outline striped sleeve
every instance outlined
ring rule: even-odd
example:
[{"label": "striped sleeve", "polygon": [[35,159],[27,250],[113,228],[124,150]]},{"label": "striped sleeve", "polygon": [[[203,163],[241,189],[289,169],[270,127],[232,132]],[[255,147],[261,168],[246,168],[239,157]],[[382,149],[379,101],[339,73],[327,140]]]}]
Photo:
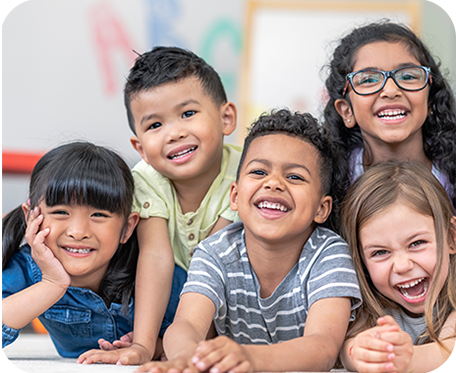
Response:
[{"label": "striped sleeve", "polygon": [[361,303],[361,296],[355,270],[354,269],[348,246],[340,237],[334,234],[323,237],[323,244],[319,246],[318,251],[314,257],[314,263],[309,269],[307,283],[302,285],[307,287],[308,307],[320,299],[332,297],[347,297],[352,298],[352,310],[357,308]]}]

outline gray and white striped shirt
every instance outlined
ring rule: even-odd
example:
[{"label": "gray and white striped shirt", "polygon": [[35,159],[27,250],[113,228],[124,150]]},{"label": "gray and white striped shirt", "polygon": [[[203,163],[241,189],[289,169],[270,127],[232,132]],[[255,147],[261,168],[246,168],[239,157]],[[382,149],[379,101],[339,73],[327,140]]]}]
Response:
[{"label": "gray and white striped shirt", "polygon": [[320,299],[332,297],[352,297],[352,310],[360,306],[361,300],[358,283],[347,245],[343,239],[331,230],[319,227],[315,229],[303,248],[299,261],[279,285],[269,298],[261,298],[259,282],[250,264],[245,243],[243,222],[236,222],[203,241],[196,247],[189,269],[187,282],[184,287],[182,293],[193,292],[203,294],[212,300],[216,309],[214,319],[218,335],[226,335],[241,344],[272,344],[303,336],[308,311],[312,304]]}]

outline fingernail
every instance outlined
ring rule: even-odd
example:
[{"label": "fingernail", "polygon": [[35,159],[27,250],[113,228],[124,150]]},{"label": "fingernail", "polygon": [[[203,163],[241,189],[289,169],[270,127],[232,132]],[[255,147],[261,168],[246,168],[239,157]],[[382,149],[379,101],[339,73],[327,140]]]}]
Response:
[{"label": "fingernail", "polygon": [[387,365],[385,366],[387,370],[389,370],[393,369],[394,365],[391,363],[387,363],[389,364],[385,364]]},{"label": "fingernail", "polygon": [[191,359],[191,361],[194,365],[195,364],[199,361],[199,357],[195,356]]},{"label": "fingernail", "polygon": [[392,345],[388,345],[387,348],[388,351],[393,352],[394,350],[394,346]]},{"label": "fingernail", "polygon": [[395,354],[389,354],[388,357],[389,360],[394,360],[395,356]]},{"label": "fingernail", "polygon": [[115,364],[117,365],[121,365],[123,364],[119,361]]},{"label": "fingernail", "polygon": [[210,369],[210,373],[219,373],[219,369],[215,367]]},{"label": "fingernail", "polygon": [[204,362],[200,362],[197,364],[196,365],[199,369],[204,370],[205,368],[206,367]]}]

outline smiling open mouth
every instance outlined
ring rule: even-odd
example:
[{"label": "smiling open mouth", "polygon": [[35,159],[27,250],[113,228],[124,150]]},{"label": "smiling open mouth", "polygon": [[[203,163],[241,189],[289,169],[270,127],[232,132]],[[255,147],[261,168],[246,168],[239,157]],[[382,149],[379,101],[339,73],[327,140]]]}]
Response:
[{"label": "smiling open mouth", "polygon": [[429,281],[427,277],[422,278],[407,284],[395,285],[396,288],[401,294],[405,299],[413,300],[421,298],[426,295],[429,285]]},{"label": "smiling open mouth", "polygon": [[187,149],[172,155],[168,156],[168,158],[172,160],[177,159],[178,159],[187,155],[193,152],[197,149],[197,146],[194,146],[194,147]]},{"label": "smiling open mouth", "polygon": [[85,254],[89,253],[93,250],[89,248],[79,249],[71,248],[67,247],[63,247],[63,249],[67,251],[72,253]]},{"label": "smiling open mouth", "polygon": [[274,203],[266,201],[263,201],[258,204],[258,208],[263,209],[279,210],[283,212],[287,212],[289,209],[285,206],[279,203]]},{"label": "smiling open mouth", "polygon": [[386,111],[382,111],[378,113],[377,112],[377,117],[381,119],[388,120],[396,120],[404,118],[407,116],[407,112],[404,110],[390,110]]}]

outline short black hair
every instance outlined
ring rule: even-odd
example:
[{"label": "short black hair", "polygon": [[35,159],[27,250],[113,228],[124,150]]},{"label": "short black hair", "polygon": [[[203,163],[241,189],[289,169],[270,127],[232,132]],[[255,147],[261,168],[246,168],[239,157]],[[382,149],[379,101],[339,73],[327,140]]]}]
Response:
[{"label": "short black hair", "polygon": [[322,191],[325,195],[329,194],[331,190],[332,176],[332,167],[333,163],[331,146],[328,137],[316,120],[311,114],[305,113],[292,112],[287,109],[282,109],[278,110],[272,110],[270,114],[262,114],[257,121],[253,123],[245,140],[243,150],[237,172],[237,181],[239,178],[241,169],[250,146],[254,139],[267,135],[284,134],[299,138],[313,146],[318,151],[318,161]]},{"label": "short black hair", "polygon": [[176,82],[191,77],[197,78],[200,82],[205,92],[213,101],[217,105],[221,105],[227,102],[227,97],[223,85],[219,76],[216,71],[201,58],[192,52],[178,47],[173,47],[157,46],[150,51],[143,54],[139,55],[129,73],[124,90],[124,101],[130,128],[135,134],[134,119],[131,110],[131,102],[135,95],[139,93],[169,82]]}]

